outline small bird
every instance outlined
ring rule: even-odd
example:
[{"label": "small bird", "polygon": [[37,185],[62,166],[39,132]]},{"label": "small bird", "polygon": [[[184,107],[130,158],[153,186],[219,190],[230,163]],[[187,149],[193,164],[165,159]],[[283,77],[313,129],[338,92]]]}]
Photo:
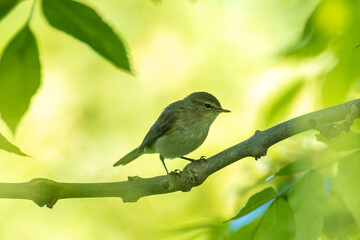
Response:
[{"label": "small bird", "polygon": [[183,156],[198,148],[206,140],[210,126],[218,115],[223,112],[231,112],[222,108],[220,103],[216,97],[206,92],[194,92],[183,99],[170,104],[163,111],[157,120],[152,126],[139,146],[116,162],[113,166],[126,165],[145,153],[159,153],[161,161],[165,169],[167,174],[169,174],[164,161],[165,158],[182,158],[191,161],[195,160]]}]

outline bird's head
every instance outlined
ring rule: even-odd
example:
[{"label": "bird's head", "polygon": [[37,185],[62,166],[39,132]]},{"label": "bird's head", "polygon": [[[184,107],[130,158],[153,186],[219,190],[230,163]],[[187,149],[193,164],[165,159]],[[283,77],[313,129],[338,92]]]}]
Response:
[{"label": "bird's head", "polygon": [[201,116],[203,118],[211,120],[211,122],[221,113],[225,112],[229,112],[231,111],[222,108],[220,103],[216,97],[209,93],[205,92],[194,92],[189,95],[185,98],[184,99],[185,102],[191,106],[191,109],[197,111]]}]

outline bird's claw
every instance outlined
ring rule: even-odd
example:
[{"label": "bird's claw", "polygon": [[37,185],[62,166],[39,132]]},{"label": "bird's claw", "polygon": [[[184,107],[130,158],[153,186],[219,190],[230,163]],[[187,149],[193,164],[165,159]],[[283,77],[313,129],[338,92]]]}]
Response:
[{"label": "bird's claw", "polygon": [[175,175],[179,176],[181,172],[181,170],[179,169],[175,169],[175,170],[170,172],[171,175]]},{"label": "bird's claw", "polygon": [[207,160],[206,156],[201,156],[200,159],[197,160],[204,161],[206,162],[206,158]]}]

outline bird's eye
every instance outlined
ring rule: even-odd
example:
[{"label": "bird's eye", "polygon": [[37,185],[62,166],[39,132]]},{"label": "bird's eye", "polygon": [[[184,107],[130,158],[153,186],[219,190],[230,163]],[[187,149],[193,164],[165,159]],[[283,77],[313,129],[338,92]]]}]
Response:
[{"label": "bird's eye", "polygon": [[205,104],[206,109],[207,108],[210,108],[212,106],[209,104]]}]

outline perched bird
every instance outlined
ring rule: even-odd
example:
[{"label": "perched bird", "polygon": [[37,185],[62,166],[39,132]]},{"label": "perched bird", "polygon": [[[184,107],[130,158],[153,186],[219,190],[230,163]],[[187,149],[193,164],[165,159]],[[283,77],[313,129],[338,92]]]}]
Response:
[{"label": "perched bird", "polygon": [[145,153],[159,153],[161,161],[167,173],[168,171],[164,162],[164,158],[181,158],[192,161],[195,160],[183,156],[198,148],[206,140],[210,126],[218,115],[223,112],[231,112],[222,108],[220,102],[212,95],[206,92],[194,92],[183,99],[170,104],[163,111],[146,135],[143,141],[139,146],[116,162],[113,166],[126,165]]}]

